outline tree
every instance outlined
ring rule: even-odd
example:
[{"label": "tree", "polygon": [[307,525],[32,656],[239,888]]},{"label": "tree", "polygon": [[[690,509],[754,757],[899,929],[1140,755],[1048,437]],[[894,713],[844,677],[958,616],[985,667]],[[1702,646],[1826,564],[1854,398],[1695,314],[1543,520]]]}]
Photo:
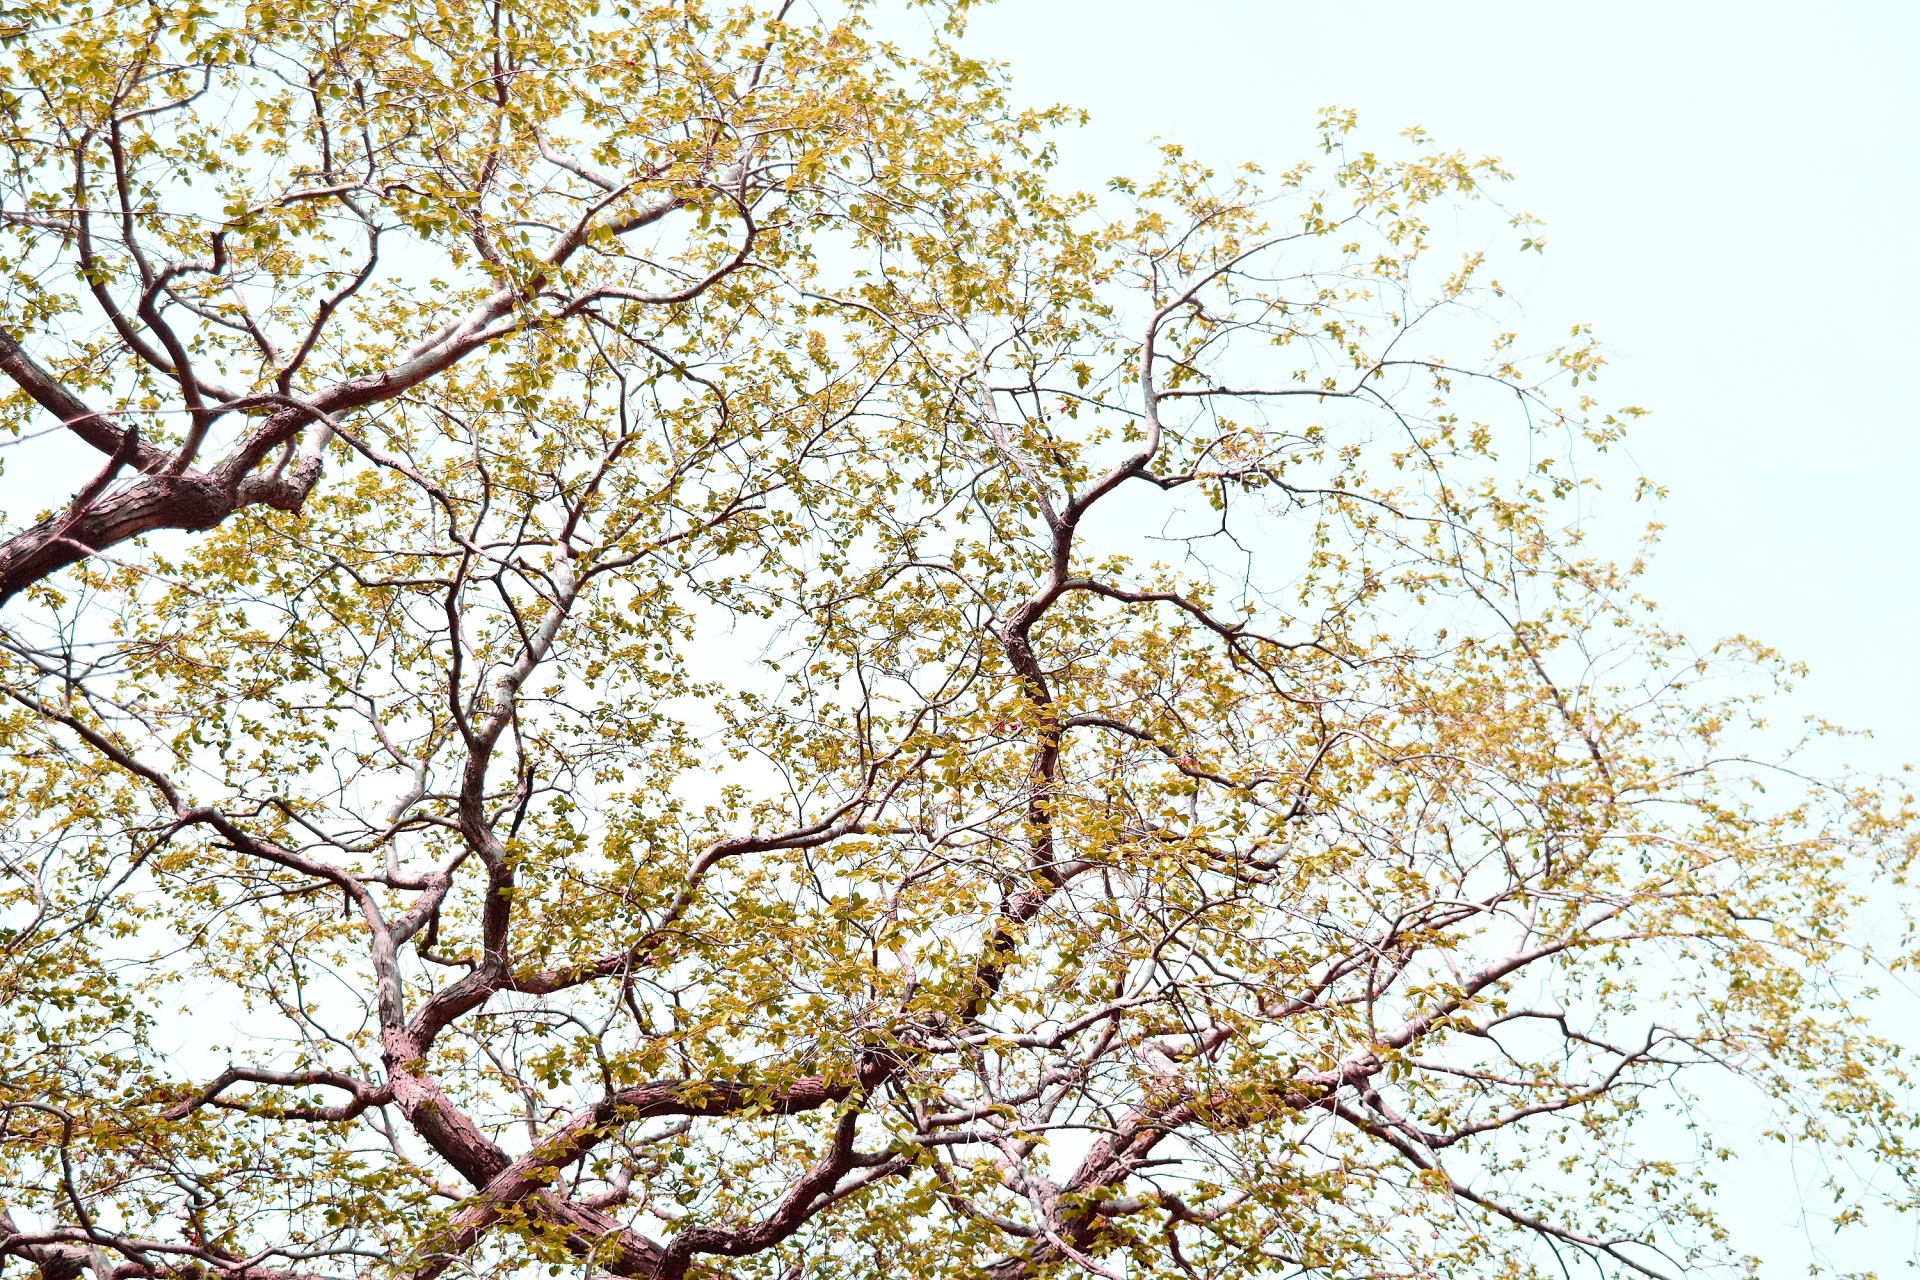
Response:
[{"label": "tree", "polygon": [[102,469],[68,504],[0,544],[0,600],[64,567],[154,530],[204,530],[251,504],[297,512],[317,482],[340,420],[390,404],[475,358],[522,359],[501,394],[532,396],[577,362],[582,327],[668,308],[706,294],[744,270],[781,273],[838,227],[855,228],[891,203],[923,200],[967,154],[954,131],[995,104],[962,64],[926,67],[914,83],[888,83],[889,53],[837,23],[788,24],[783,17],[664,3],[597,18],[594,6],[291,5],[152,7],[104,13],[55,0],[13,11],[5,190],[10,298],[0,366],[17,387],[10,418],[16,432],[40,409],[101,455]]},{"label": "tree", "polygon": [[1703,1177],[1720,1144],[1644,1118],[1700,1080],[1749,1080],[1805,1138],[1883,1161],[1900,1205],[1913,1167],[1900,1047],[1866,1025],[1857,902],[1899,885],[1914,821],[1891,783],[1810,779],[1742,757],[1743,724],[1783,668],[1757,646],[1687,647],[1577,535],[1587,468],[1623,428],[1582,390],[1602,363],[1589,337],[1524,358],[1480,256],[1436,264],[1432,210],[1528,229],[1486,198],[1500,171],[1411,135],[1400,160],[1348,148],[1352,118],[1330,113],[1319,167],[1223,177],[1170,149],[1162,173],[1091,199],[1048,186],[1050,115],[1016,112],[994,70],[957,51],[958,11],[911,59],[848,13],[294,4],[265,11],[36,8],[10,46],[13,425],[49,409],[106,462],[76,496],[5,543],[6,845],[3,1254],[52,1275],[282,1277],[474,1273],[764,1274],[1530,1276],[1573,1263],[1653,1276],[1738,1262]]}]

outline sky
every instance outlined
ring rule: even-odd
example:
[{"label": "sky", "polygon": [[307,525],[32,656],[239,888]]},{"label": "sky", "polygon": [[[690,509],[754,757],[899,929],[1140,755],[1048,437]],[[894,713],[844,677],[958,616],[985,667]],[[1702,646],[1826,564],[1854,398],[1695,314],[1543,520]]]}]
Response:
[{"label": "sky", "polygon": [[[1667,526],[1647,583],[1670,623],[1697,640],[1747,633],[1810,667],[1788,707],[1874,733],[1848,748],[1853,764],[1888,771],[1920,758],[1920,681],[1913,672],[1920,607],[1914,481],[1920,470],[1920,406],[1901,387],[1920,348],[1920,246],[1910,212],[1920,191],[1920,4],[1831,0],[1818,4],[1613,0],[1297,3],[1293,0],[1002,0],[975,17],[966,43],[1010,64],[1021,98],[1086,107],[1093,122],[1064,140],[1064,177],[1083,186],[1152,166],[1151,139],[1173,140],[1222,169],[1250,159],[1274,172],[1313,154],[1315,110],[1332,103],[1357,109],[1370,142],[1420,124],[1445,145],[1498,155],[1518,180],[1502,199],[1543,219],[1549,248],[1523,293],[1528,320],[1546,335],[1587,320],[1612,351],[1602,397],[1652,409],[1628,443],[1634,464],[1669,490],[1653,514]],[[1819,1171],[1783,1156],[1748,1160],[1723,1177],[1730,1218],[1771,1275],[1804,1275],[1809,1256],[1899,1275],[1916,1256],[1916,1224],[1887,1222],[1839,1241],[1802,1219],[1797,1206]],[[1603,511],[1627,538],[1648,513],[1622,505]],[[1722,1123],[1752,1128],[1756,1114],[1728,1101]]]},{"label": "sky", "polygon": [[1654,513],[1667,526],[1649,585],[1674,625],[1697,640],[1743,632],[1811,666],[1795,705],[1876,735],[1853,762],[1883,769],[1920,759],[1920,683],[1908,668],[1920,609],[1912,482],[1920,467],[1920,407],[1898,389],[1920,343],[1920,245],[1908,213],[1920,191],[1920,3],[1787,5],[1704,0],[1302,4],[1291,0],[1002,0],[974,18],[967,44],[1009,63],[1023,98],[1086,107],[1093,122],[1064,140],[1066,177],[1084,185],[1151,166],[1150,139],[1163,137],[1224,168],[1248,159],[1275,171],[1313,153],[1315,110],[1333,103],[1357,109],[1369,140],[1389,144],[1401,127],[1422,125],[1443,144],[1499,156],[1517,180],[1501,199],[1544,220],[1549,249],[1524,295],[1527,319],[1546,335],[1588,320],[1612,352],[1601,396],[1653,410],[1628,442],[1634,463],[1670,491]]}]

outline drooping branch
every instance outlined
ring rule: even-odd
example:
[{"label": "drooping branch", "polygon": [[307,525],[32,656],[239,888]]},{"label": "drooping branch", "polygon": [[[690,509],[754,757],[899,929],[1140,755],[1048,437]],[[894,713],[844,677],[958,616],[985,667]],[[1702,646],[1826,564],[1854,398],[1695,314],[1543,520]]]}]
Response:
[{"label": "drooping branch", "polygon": [[[272,1119],[308,1122],[335,1122],[353,1119],[369,1107],[384,1105],[392,1100],[392,1090],[330,1070],[284,1072],[232,1066],[211,1082],[196,1096],[182,1101],[162,1112],[167,1119],[178,1120],[205,1106],[221,1106]],[[253,1083],[288,1088],[320,1086],[346,1091],[351,1101],[335,1107],[263,1108],[255,1104],[233,1102],[222,1097],[225,1090],[235,1083]]]},{"label": "drooping branch", "polygon": [[[257,504],[298,512],[318,481],[329,432],[310,425],[393,400],[521,329],[513,312],[528,307],[550,290],[552,277],[586,244],[597,225],[621,236],[646,228],[686,205],[686,196],[675,193],[623,213],[608,222],[600,216],[627,188],[600,199],[541,255],[543,268],[518,287],[502,287],[388,367],[334,383],[297,400],[287,394],[234,396],[222,403],[201,405],[195,384],[183,382],[194,403],[194,432],[199,436],[220,415],[282,403],[219,460],[200,470],[142,441],[131,459],[142,478],[123,490],[93,500],[81,511],[54,515],[0,543],[0,603],[53,573],[143,534],[166,528],[197,532],[213,528],[242,507]],[[0,368],[45,408],[101,452],[113,453],[123,437],[29,357],[11,336],[0,330]],[[294,465],[261,476],[257,470],[274,452],[289,447],[305,428],[309,437]],[[690,299],[726,276],[724,271],[683,292]]]},{"label": "drooping branch", "polygon": [[[0,373],[4,373],[42,408],[97,451],[112,456],[122,450],[125,432],[88,406],[28,355],[11,333],[0,327]],[[138,441],[126,462],[137,471],[149,473],[158,471],[166,465],[169,456],[164,451],[144,441]]]}]

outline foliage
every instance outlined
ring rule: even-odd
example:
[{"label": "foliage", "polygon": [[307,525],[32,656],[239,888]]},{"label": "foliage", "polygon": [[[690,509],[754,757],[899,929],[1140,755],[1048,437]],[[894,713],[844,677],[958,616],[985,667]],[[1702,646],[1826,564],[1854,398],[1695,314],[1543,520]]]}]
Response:
[{"label": "foliage", "polygon": [[1484,259],[1435,247],[1441,222],[1530,232],[1487,198],[1501,171],[1410,134],[1397,158],[1349,148],[1352,117],[1330,112],[1315,165],[1222,177],[1170,148],[1160,173],[1089,198],[1052,189],[1051,113],[1015,111],[997,71],[959,52],[960,10],[931,14],[920,56],[877,39],[863,14],[553,4],[93,8],[45,0],[8,43],[9,424],[24,441],[49,410],[107,463],[75,497],[5,541],[6,961],[0,975],[6,1254],[59,1275],[276,1277],[593,1270],[666,1280],[688,1275],[1490,1276],[1740,1267],[1740,1241],[1710,1214],[1713,1137],[1649,1118],[1700,1080],[1753,1082],[1800,1136],[1912,1174],[1903,1049],[1871,1032],[1857,907],[1898,884],[1914,822],[1896,786],[1810,779],[1741,754],[1779,663],[1755,645],[1689,648],[1577,534],[1589,465],[1623,429],[1586,394],[1602,360],[1588,336],[1526,356]]}]

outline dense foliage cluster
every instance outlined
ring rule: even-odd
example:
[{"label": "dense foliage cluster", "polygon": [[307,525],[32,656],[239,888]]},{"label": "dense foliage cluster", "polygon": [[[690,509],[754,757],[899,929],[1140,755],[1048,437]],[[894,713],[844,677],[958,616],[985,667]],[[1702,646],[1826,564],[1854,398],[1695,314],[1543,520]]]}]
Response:
[{"label": "dense foliage cluster", "polygon": [[99,4],[31,0],[3,36],[0,371],[7,374],[0,820],[0,1253],[55,1277],[726,1276],[1481,1277],[1738,1267],[1742,1244],[1710,1213],[1715,1140],[1660,1111],[1702,1081],[1746,1078],[1793,1137],[1872,1155],[1901,1203],[1912,1158],[1900,1047],[1870,1033],[1855,907],[1897,886],[1913,831],[1904,796],[1879,780],[1818,781],[1746,758],[1747,726],[1777,664],[1750,645],[1700,652],[1661,629],[1622,569],[1582,549],[1583,474],[1623,427],[1587,395],[1601,358],[1583,331],[1545,352],[1505,329],[1503,290],[1453,233],[1524,244],[1529,227],[1486,198],[1500,171],[1411,134],[1391,156],[1349,147],[1354,121],[1329,113],[1314,164],[1223,176],[1170,149],[1160,173],[1085,197],[1050,182],[1057,112],[1017,111],[996,69],[963,53],[960,8],[907,11],[918,54],[874,34],[870,12],[664,3]]}]

